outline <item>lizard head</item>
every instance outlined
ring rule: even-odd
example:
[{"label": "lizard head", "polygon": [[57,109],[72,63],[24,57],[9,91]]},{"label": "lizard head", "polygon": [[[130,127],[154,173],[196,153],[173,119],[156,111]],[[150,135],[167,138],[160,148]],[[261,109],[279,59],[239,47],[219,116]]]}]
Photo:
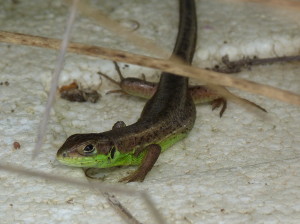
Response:
[{"label": "lizard head", "polygon": [[113,166],[116,166],[116,162],[118,159],[120,153],[119,152],[114,145],[114,143],[109,138],[99,134],[89,133],[91,134],[77,134],[70,136],[60,148],[57,153],[57,160],[65,165],[79,167],[92,167],[105,168]]}]

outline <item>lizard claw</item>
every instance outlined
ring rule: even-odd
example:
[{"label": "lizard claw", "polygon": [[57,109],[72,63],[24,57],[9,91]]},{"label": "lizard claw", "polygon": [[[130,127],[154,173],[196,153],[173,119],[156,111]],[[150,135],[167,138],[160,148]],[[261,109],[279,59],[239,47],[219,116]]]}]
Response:
[{"label": "lizard claw", "polygon": [[212,110],[214,110],[220,107],[221,106],[222,106],[221,110],[219,114],[220,114],[220,117],[222,117],[222,116],[225,111],[227,107],[227,102],[225,98],[218,98],[214,100],[213,100],[211,104],[212,106]]}]

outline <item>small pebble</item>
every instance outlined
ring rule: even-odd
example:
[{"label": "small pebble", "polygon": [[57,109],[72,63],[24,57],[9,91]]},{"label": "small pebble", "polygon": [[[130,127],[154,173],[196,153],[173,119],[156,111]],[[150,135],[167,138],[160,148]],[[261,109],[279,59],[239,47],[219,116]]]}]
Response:
[{"label": "small pebble", "polygon": [[16,149],[20,149],[21,146],[19,142],[14,142],[13,144],[13,148]]}]

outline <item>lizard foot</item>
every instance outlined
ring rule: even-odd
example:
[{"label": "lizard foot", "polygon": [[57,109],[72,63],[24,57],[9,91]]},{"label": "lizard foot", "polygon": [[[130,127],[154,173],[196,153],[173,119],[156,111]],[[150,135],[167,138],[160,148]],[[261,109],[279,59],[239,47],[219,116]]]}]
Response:
[{"label": "lizard foot", "polygon": [[221,105],[222,107],[219,114],[220,114],[220,117],[222,117],[222,116],[225,111],[227,107],[227,103],[226,99],[222,98],[218,98],[216,99],[211,102],[212,108],[212,110],[214,110],[220,107]]}]

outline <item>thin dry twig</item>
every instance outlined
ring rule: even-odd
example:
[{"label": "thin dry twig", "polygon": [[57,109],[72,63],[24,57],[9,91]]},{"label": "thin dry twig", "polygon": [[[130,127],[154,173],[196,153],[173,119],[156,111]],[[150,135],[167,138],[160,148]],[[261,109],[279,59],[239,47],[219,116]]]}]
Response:
[{"label": "thin dry twig", "polygon": [[235,1],[236,2],[252,2],[266,5],[270,6],[274,8],[274,7],[281,8],[279,9],[285,8],[289,10],[300,10],[300,2],[288,0],[253,0],[227,0],[225,1],[231,2]]},{"label": "thin dry twig", "polygon": [[108,193],[109,192],[104,192],[103,194],[106,199],[108,202],[114,209],[123,219],[125,221],[129,224],[141,224],[141,222],[140,222],[126,209],[115,196]]},{"label": "thin dry twig", "polygon": [[[72,0],[72,4],[70,8],[70,14],[68,19],[66,28],[60,48],[60,52],[58,56],[56,65],[53,73],[50,90],[46,107],[38,129],[37,142],[33,151],[32,156],[34,158],[37,156],[39,151],[40,151],[47,128],[48,123],[50,116],[50,112],[54,102],[56,91],[58,84],[59,77],[63,68],[64,59],[68,46],[73,24],[75,20],[77,8],[77,4],[79,3],[79,0]],[[132,216],[130,212],[119,202],[117,198],[110,195],[108,192],[102,193],[108,202],[121,218],[129,224],[140,224],[140,222]],[[151,205],[153,208],[154,206],[152,203]],[[155,213],[156,217],[158,215]],[[145,202],[148,203],[148,201]]]},{"label": "thin dry twig", "polygon": [[296,62],[300,62],[300,55],[287,56],[277,57],[272,57],[262,58],[254,57],[252,58],[248,57],[244,57],[241,59],[233,61],[230,61],[228,55],[226,55],[222,57],[222,65],[216,65],[212,68],[207,70],[212,70],[218,72],[229,74],[237,73],[241,72],[243,68],[247,69],[251,69],[251,67],[259,65],[273,64],[275,63]]},{"label": "thin dry twig", "polygon": [[[91,56],[109,60],[133,64],[153,68],[172,73],[197,79],[205,83],[210,83],[215,85],[219,85],[231,87],[261,95],[284,102],[297,105],[300,105],[300,95],[295,93],[267,85],[263,84],[259,84],[254,82],[224,74],[193,67],[169,60],[165,59],[161,59],[145,56],[130,53],[123,51],[115,50],[102,47],[78,43],[70,42],[68,49],[69,52]],[[0,31],[0,41],[2,42],[40,47],[52,49],[59,49],[60,40],[57,39],[41,37],[24,34]],[[224,94],[221,91],[220,94]]]},{"label": "thin dry twig", "polygon": [[[126,223],[131,224],[141,224],[130,212],[115,196],[111,194],[106,191],[101,191],[102,194],[109,204],[115,211]],[[88,178],[88,180],[91,184],[92,183],[90,178]],[[154,211],[152,214],[155,215],[156,215]],[[155,205],[151,204],[152,207],[155,207],[153,206]],[[97,190],[99,189],[94,189]],[[144,201],[147,203],[145,200]],[[152,203],[151,201],[150,203]]]},{"label": "thin dry twig", "polygon": [[73,185],[84,188],[90,188],[91,190],[105,192],[113,192],[128,195],[136,196],[141,197],[144,201],[150,212],[156,220],[156,222],[160,224],[164,224],[165,222],[163,218],[159,212],[154,205],[153,201],[150,197],[146,192],[135,189],[133,190],[123,185],[121,186],[111,185],[100,183],[88,183],[79,181],[61,176],[53,175],[28,169],[21,167],[0,164],[0,170],[7,172],[24,175],[33,178],[38,178],[55,182],[60,183]]},{"label": "thin dry twig", "polygon": [[71,35],[72,27],[73,24],[76,16],[76,12],[77,6],[79,0],[73,0],[70,9],[70,14],[68,19],[66,28],[60,48],[60,52],[57,58],[57,62],[53,74],[51,84],[51,86],[48,98],[44,113],[39,126],[38,129],[37,142],[34,149],[32,154],[32,158],[34,158],[38,155],[38,151],[40,151],[41,146],[42,146],[47,127],[51,109],[54,102],[56,91],[58,84],[59,78],[61,71],[63,68],[64,58],[67,51],[69,40]]}]

